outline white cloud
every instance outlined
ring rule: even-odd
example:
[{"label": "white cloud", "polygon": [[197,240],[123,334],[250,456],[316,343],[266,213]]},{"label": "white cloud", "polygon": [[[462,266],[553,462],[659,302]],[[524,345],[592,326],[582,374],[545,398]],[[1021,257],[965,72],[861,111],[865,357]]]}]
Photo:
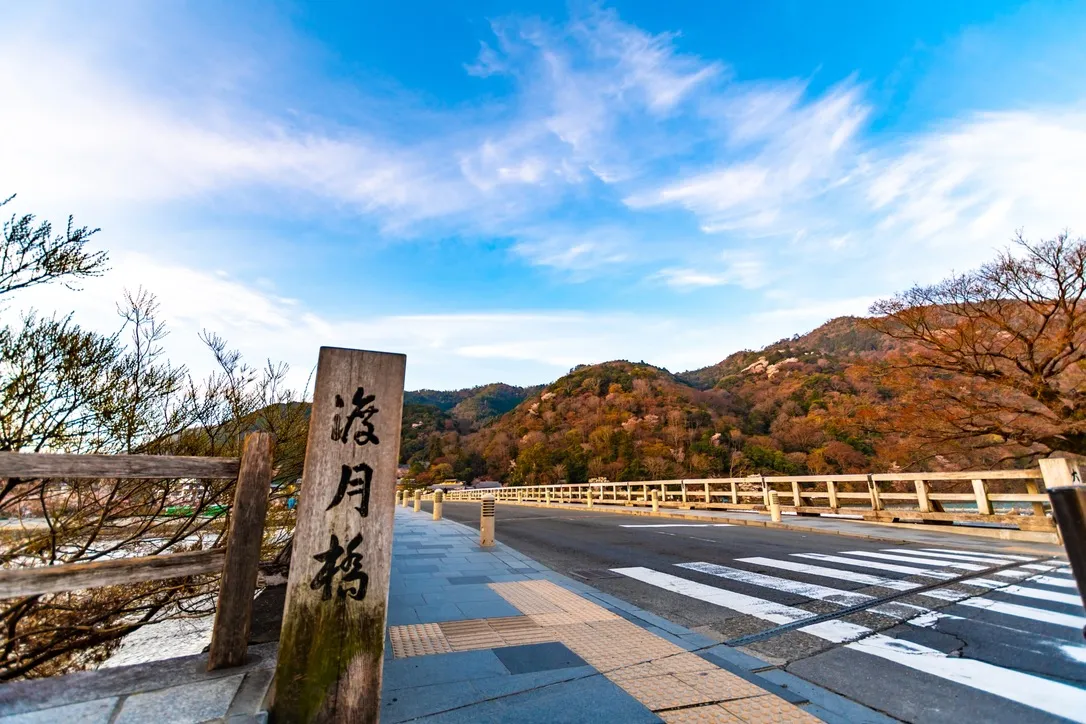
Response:
[{"label": "white cloud", "polygon": [[757,289],[767,286],[771,281],[764,259],[758,254],[746,251],[727,251],[720,255],[718,263],[711,263],[698,269],[690,268],[665,268],[654,276],[663,280],[670,287],[683,290],[730,285],[736,285],[749,290]]}]

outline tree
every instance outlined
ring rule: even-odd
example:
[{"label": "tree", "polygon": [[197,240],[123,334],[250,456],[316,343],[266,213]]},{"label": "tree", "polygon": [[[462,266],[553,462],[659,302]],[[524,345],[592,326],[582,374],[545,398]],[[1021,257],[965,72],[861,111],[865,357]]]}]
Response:
[{"label": "tree", "polygon": [[872,306],[871,326],[904,344],[904,348],[886,377],[902,396],[891,424],[905,427],[920,439],[944,445],[1005,446],[1010,457],[1025,458],[1057,451],[1086,454],[1086,239],[1071,240],[1066,233],[1049,240],[1030,242],[1017,234],[1014,250],[1007,249],[975,271],[949,278],[930,286],[918,286]]},{"label": "tree", "polygon": [[[86,227],[73,227],[73,219],[69,216],[65,234],[54,235],[49,221],[35,224],[35,215],[27,214],[20,217],[14,215],[3,226],[3,244],[0,250],[0,295],[56,280],[72,288],[77,279],[102,275],[106,269],[107,254],[103,251],[87,251],[88,240],[99,230]],[[14,199],[13,195],[0,202],[1,208]]]},{"label": "tree", "polygon": [[[269,363],[262,371],[248,366],[217,336],[205,333],[203,338],[219,369],[201,381],[165,358],[161,343],[166,334],[153,294],[142,291],[127,294],[118,309],[122,322],[119,331],[105,335],[79,327],[68,317],[46,317],[30,312],[0,330],[0,450],[235,456],[245,432],[261,428],[277,434],[277,482],[289,483],[300,477],[309,412],[282,383],[287,368]],[[46,566],[203,548],[218,545],[227,528],[235,481],[131,480],[52,480],[11,478],[0,484],[0,517],[21,518],[20,533],[0,540],[0,565],[6,568]],[[214,604],[215,575],[5,600],[0,603],[0,680],[53,675],[102,659],[120,638],[144,624],[170,617],[208,614]],[[0,260],[0,294],[51,281],[68,283],[100,272],[106,259],[104,253],[86,251],[86,230],[54,238],[26,216],[6,226]],[[275,537],[290,527],[291,512],[285,506],[271,505],[268,553],[286,542]]]}]

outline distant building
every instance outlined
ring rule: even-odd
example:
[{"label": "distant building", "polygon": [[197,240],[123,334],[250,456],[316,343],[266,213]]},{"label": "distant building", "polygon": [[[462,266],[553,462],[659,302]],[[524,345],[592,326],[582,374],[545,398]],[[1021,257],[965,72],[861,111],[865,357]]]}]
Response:
[{"label": "distant building", "polygon": [[475,481],[466,487],[473,489],[486,489],[499,488],[504,486],[499,481],[487,480],[482,480],[478,481]]}]

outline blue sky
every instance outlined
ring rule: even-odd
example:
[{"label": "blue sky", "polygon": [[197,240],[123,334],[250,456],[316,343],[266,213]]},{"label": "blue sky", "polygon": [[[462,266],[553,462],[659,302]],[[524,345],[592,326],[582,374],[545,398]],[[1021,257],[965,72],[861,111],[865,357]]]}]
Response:
[{"label": "blue sky", "polygon": [[1021,227],[1031,237],[1086,230],[1081,177],[1086,161],[1086,10],[1082,3],[913,2],[316,3],[11,3],[0,12],[11,32],[0,52],[0,91],[6,105],[0,142],[0,192],[20,194],[11,209],[103,227],[96,241],[111,250],[113,271],[74,294],[53,288],[25,295],[14,306],[69,311],[98,329],[116,326],[114,304],[125,287],[143,286],[157,294],[170,329],[169,352],[198,372],[210,363],[196,336],[201,328],[221,333],[253,360],[284,360],[303,382],[322,343],[408,353],[408,387],[458,387],[498,380],[521,384],[551,381],[577,363],[628,357],[682,370],[715,363],[731,352],[807,331],[834,315],[863,312],[874,299],[985,261]]}]

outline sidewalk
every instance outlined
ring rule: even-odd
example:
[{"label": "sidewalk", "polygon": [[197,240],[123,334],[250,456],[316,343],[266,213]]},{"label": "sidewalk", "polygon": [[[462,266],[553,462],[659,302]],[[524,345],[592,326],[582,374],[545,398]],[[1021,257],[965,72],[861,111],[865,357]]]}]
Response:
[{"label": "sidewalk", "polygon": [[809,532],[923,545],[938,545],[971,546],[984,550],[1033,553],[1039,555],[1065,555],[1064,547],[1054,543],[1004,539],[999,537],[1001,529],[992,527],[939,526],[936,530],[905,523],[880,523],[843,518],[819,516],[799,516],[785,511],[781,523],[774,523],[768,514],[757,511],[689,509],[662,506],[655,514],[649,505],[597,504],[590,508],[583,504],[518,502],[503,500],[499,505],[558,509],[596,514],[603,513],[664,518],[788,529],[801,532]]},{"label": "sidewalk", "polygon": [[478,531],[448,520],[433,522],[429,513],[397,508],[392,567],[381,720],[389,724],[396,722],[620,722],[892,722],[888,718],[788,674],[759,659],[731,649],[557,573],[499,543],[485,550],[478,545]]}]

